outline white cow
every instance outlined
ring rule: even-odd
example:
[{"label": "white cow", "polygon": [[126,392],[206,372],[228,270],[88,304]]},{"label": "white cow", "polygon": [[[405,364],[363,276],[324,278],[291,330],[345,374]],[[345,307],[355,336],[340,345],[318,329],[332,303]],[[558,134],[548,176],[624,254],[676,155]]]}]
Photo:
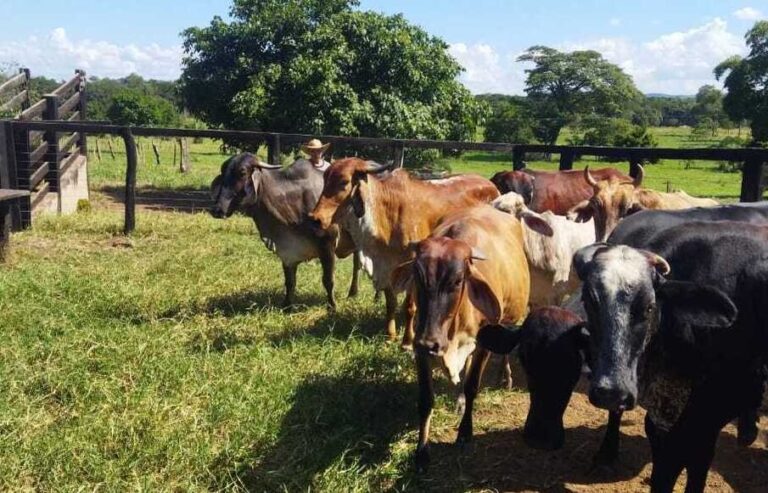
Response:
[{"label": "white cow", "polygon": [[552,230],[552,236],[546,236],[532,231],[522,220],[525,253],[531,270],[531,292],[529,305],[533,308],[551,305],[559,305],[581,285],[572,267],[572,258],[574,253],[582,247],[595,242],[595,229],[591,219],[583,224],[570,221],[565,217],[556,215],[550,212],[536,213],[527,208],[521,195],[511,191],[494,200],[491,204],[498,209],[515,215],[519,218],[536,218],[546,223]]}]

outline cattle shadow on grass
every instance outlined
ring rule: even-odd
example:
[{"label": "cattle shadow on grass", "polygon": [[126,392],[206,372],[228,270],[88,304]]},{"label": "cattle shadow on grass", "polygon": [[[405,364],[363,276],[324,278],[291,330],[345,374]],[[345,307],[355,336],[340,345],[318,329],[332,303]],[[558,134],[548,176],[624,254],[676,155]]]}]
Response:
[{"label": "cattle shadow on grass", "polygon": [[292,323],[286,324],[283,331],[270,336],[269,340],[274,344],[279,345],[286,342],[307,337],[326,339],[347,340],[352,334],[368,338],[372,338],[385,334],[385,321],[380,309],[368,306],[363,306],[356,305],[344,306],[336,311],[327,311],[318,318],[307,321],[297,320]]},{"label": "cattle shadow on grass", "polygon": [[[232,456],[232,452],[220,454],[209,467],[213,477],[212,489],[218,490],[235,481],[249,491],[303,491],[324,489],[322,482],[326,471],[352,470],[357,471],[377,467],[389,459],[389,447],[405,431],[415,426],[411,421],[415,419],[415,384],[403,382],[401,375],[395,370],[396,362],[392,356],[375,356],[354,359],[335,375],[316,375],[308,377],[295,388],[290,408],[282,419],[274,444],[265,448],[256,442],[252,447],[250,456]],[[381,489],[371,484],[371,490]]]}]

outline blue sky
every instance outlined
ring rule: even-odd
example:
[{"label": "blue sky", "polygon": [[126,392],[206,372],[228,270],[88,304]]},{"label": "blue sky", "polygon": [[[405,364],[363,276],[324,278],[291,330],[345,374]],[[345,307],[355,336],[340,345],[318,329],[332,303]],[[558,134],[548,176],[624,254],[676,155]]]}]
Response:
[{"label": "blue sky", "polygon": [[[731,54],[744,53],[743,34],[758,19],[768,17],[768,0],[612,0],[539,0],[535,2],[503,0],[362,0],[361,8],[389,13],[403,13],[407,19],[450,43],[449,52],[467,69],[460,79],[474,92],[522,93],[525,66],[513,60],[530,45],[543,44],[567,50],[588,48],[596,49],[630,73],[642,91],[688,94],[704,83],[712,83],[711,67]],[[68,77],[76,66],[85,68],[92,75],[119,77],[134,71],[148,77],[170,79],[179,76],[181,52],[179,34],[185,27],[207,24],[215,14],[227,17],[230,0],[133,0],[88,2],[87,15],[72,15],[86,3],[72,0],[0,0],[0,16],[4,19],[0,39],[0,63],[28,65],[34,73],[60,78]]]}]

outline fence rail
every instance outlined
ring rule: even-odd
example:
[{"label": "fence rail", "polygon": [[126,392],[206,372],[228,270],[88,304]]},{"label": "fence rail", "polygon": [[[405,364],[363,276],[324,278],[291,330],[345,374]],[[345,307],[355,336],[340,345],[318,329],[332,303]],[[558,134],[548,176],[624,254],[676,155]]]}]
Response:
[{"label": "fence rail", "polygon": [[[123,138],[126,149],[127,163],[125,193],[125,234],[130,233],[135,228],[136,180],[137,157],[135,137],[178,137],[224,139],[235,139],[256,144],[267,143],[271,162],[278,162],[282,145],[304,142],[313,136],[334,144],[348,144],[380,147],[392,150],[395,167],[403,167],[404,148],[431,148],[457,150],[477,150],[509,153],[515,170],[525,167],[524,159],[527,153],[560,154],[560,169],[571,169],[576,156],[593,156],[628,160],[630,167],[630,175],[634,173],[638,164],[644,160],[663,159],[689,159],[743,162],[741,201],[756,201],[762,199],[764,166],[768,159],[768,149],[756,148],[709,148],[687,149],[657,148],[628,148],[495,143],[334,136],[212,129],[186,129],[124,126],[84,121],[14,121],[9,124],[22,133],[43,132],[47,135],[63,133],[116,135]],[[70,145],[68,139],[63,147]]]}]

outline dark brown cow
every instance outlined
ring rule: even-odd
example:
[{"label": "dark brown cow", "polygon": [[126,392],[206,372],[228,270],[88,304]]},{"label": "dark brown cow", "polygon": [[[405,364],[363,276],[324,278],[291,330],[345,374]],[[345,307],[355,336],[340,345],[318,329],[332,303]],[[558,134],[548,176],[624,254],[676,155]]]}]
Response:
[{"label": "dark brown cow", "polygon": [[[376,290],[384,290],[387,315],[387,330],[391,340],[396,337],[395,315],[397,304],[396,293],[391,284],[391,274],[396,267],[412,257],[411,244],[426,238],[442,217],[451,212],[482,203],[488,203],[500,195],[492,183],[478,175],[462,175],[438,180],[424,181],[412,178],[405,169],[383,174],[387,167],[355,157],[335,161],[326,171],[323,191],[310,217],[320,229],[327,229],[333,224],[342,224],[366,257],[372,260],[373,282]],[[409,347],[412,343],[414,307],[409,302],[403,346]]]},{"label": "dark brown cow", "polygon": [[[571,208],[588,199],[592,196],[592,187],[584,181],[582,171],[572,170],[553,172],[527,170],[525,171],[516,171],[500,172],[494,175],[491,180],[502,194],[512,191],[522,195],[528,208],[535,212],[550,211],[558,215],[565,215]],[[592,175],[597,179],[602,180],[612,177],[631,181],[631,178],[612,168],[603,168],[592,171]]]}]

